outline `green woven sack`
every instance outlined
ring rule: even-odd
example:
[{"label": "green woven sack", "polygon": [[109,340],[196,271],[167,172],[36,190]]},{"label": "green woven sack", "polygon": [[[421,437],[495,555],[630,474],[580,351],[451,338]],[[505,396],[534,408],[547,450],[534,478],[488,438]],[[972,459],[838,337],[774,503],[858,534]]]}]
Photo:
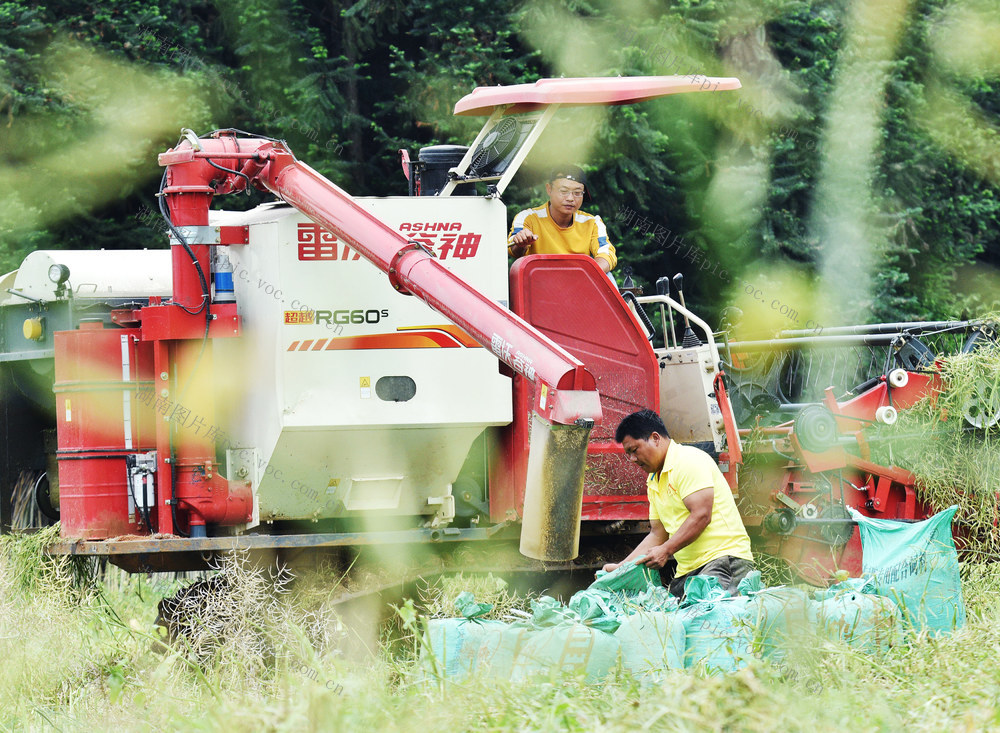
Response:
[{"label": "green woven sack", "polygon": [[613,571],[607,572],[600,570],[596,573],[597,580],[589,586],[589,590],[602,590],[618,592],[635,593],[642,592],[653,586],[662,586],[659,570],[636,564],[645,557],[641,556],[632,561],[625,562]]},{"label": "green woven sack", "polygon": [[921,522],[912,523],[868,518],[854,511],[852,515],[859,525],[863,553],[862,572],[873,579],[874,592],[891,599],[898,605],[908,626],[919,632],[926,630],[933,636],[965,626],[965,615],[957,554],[952,535],[951,522],[958,508],[954,506]]}]

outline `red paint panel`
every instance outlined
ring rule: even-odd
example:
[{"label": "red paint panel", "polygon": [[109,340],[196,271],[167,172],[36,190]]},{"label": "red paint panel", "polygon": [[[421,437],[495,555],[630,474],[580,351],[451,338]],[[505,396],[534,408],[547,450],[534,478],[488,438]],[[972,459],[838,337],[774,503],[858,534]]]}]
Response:
[{"label": "red paint panel", "polygon": [[586,521],[629,519],[645,521],[649,519],[649,508],[646,496],[623,495],[619,496],[588,496],[583,500],[582,519]]},{"label": "red paint panel", "polygon": [[[181,308],[169,305],[150,305],[141,309],[140,313],[142,341],[194,339],[202,339],[205,332],[206,317],[204,313],[191,314],[186,312]],[[218,338],[235,337],[240,335],[240,317],[235,303],[212,304],[209,309],[213,316],[209,326],[208,338]]]},{"label": "red paint panel", "polygon": [[[613,437],[618,424],[628,414],[642,408],[658,410],[658,364],[644,331],[615,287],[592,257],[573,255],[535,255],[519,259],[511,269],[510,306],[515,313],[583,363],[596,380],[601,397],[603,421],[594,428],[588,453],[584,503],[597,496],[636,496],[645,501],[645,475],[629,463]],[[508,509],[521,510],[525,484],[531,407],[535,399],[534,385],[519,375],[514,376],[514,422],[501,434],[502,459],[491,473],[491,518],[502,519]],[[636,509],[630,503],[601,509],[603,519],[636,519]]]},{"label": "red paint panel", "polygon": [[244,245],[248,243],[248,238],[249,226],[219,226],[220,238],[220,244],[227,245],[240,244]]},{"label": "red paint panel", "polygon": [[[149,530],[134,511],[129,514],[129,489],[125,459],[126,455],[152,450],[155,446],[154,400],[159,403],[154,391],[153,350],[150,344],[139,340],[140,329],[101,328],[101,324],[83,324],[78,330],[55,332],[54,337],[55,357],[55,393],[60,489],[61,535],[68,538],[105,539],[122,534],[148,534]],[[151,521],[156,519],[155,509],[150,509]]]}]

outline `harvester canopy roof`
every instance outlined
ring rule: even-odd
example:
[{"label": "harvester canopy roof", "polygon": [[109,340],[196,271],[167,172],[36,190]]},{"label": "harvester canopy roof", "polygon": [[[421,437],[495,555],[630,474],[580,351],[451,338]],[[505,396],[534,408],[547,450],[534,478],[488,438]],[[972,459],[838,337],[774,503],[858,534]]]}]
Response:
[{"label": "harvester canopy roof", "polygon": [[739,89],[742,85],[738,79],[689,75],[676,76],[606,77],[541,79],[532,84],[486,87],[479,87],[458,101],[455,107],[454,115],[474,116],[491,115],[497,107],[511,105],[504,114],[512,114],[534,110],[547,105],[581,106],[586,105],[619,105],[635,103],[677,93]]}]

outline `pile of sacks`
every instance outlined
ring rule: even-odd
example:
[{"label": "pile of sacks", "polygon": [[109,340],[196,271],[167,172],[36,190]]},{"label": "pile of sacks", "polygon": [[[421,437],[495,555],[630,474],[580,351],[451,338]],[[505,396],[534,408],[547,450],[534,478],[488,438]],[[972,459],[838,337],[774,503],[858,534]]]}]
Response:
[{"label": "pile of sacks", "polygon": [[763,588],[759,572],[753,572],[739,584],[739,594],[731,597],[713,577],[694,576],[687,581],[682,603],[663,588],[657,571],[627,562],[611,573],[599,572],[596,581],[565,604],[546,596],[532,602],[532,617],[512,623],[481,619],[492,609],[463,592],[455,602],[462,617],[430,620],[424,663],[434,674],[460,679],[482,670],[499,677],[519,680],[541,672],[581,671],[589,681],[599,681],[619,665],[641,679],[653,681],[665,670],[699,667],[711,673],[733,672],[757,658],[780,661],[789,640],[804,632],[839,640],[873,655],[901,641],[906,634],[926,631],[934,635],[962,627],[964,619],[957,555],[950,531],[956,506],[923,522],[910,524],[854,516],[860,526],[863,546],[863,576],[811,593],[792,587]]}]

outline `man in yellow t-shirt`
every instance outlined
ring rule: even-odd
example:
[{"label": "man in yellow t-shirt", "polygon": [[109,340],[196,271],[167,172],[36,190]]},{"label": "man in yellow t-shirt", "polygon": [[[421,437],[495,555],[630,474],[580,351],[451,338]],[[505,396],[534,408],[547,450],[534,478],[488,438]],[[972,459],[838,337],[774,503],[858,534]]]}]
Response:
[{"label": "man in yellow t-shirt", "polygon": [[617,262],[614,246],[608,241],[606,228],[600,217],[579,211],[586,191],[586,180],[582,169],[576,166],[563,166],[552,170],[545,190],[550,199],[544,206],[523,210],[515,216],[508,240],[508,252],[515,258],[528,254],[590,254],[606,273],[613,269]]},{"label": "man in yellow t-shirt", "polygon": [[[714,575],[732,595],[736,595],[738,583],[754,568],[749,538],[734,501],[732,492],[714,460],[704,451],[672,442],[660,417],[652,410],[642,410],[626,417],[617,428],[616,441],[622,444],[627,458],[649,474],[647,482],[651,530],[625,561],[644,555],[643,565],[662,569],[673,558],[677,564],[674,577],[669,584],[670,592],[679,597],[683,595],[685,580],[696,575]],[[621,563],[609,563],[603,568],[607,571],[615,569]]]}]

